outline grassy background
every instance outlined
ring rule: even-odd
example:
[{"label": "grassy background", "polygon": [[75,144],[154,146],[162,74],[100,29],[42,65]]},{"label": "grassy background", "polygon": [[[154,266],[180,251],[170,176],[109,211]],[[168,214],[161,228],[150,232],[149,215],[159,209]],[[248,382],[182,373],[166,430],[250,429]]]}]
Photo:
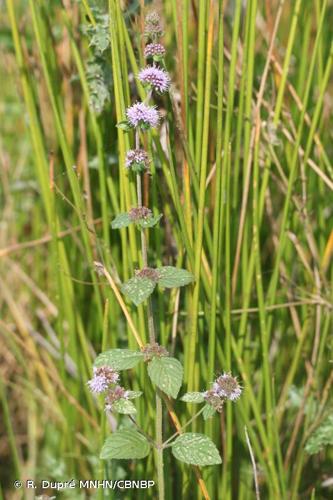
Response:
[{"label": "grassy background", "polygon": [[[185,390],[204,390],[222,370],[238,374],[245,391],[237,405],[228,405],[220,419],[196,423],[196,430],[210,435],[221,450],[224,465],[211,467],[203,472],[211,498],[255,499],[252,467],[244,429],[246,425],[256,462],[262,498],[331,498],[333,488],[326,485],[332,474],[332,448],[310,456],[304,449],[309,438],[332,411],[332,287],[333,265],[332,65],[333,3],[328,0],[263,1],[161,0],[152,3],[162,16],[165,29],[166,64],[174,84],[169,96],[157,100],[165,118],[160,129],[148,135],[147,146],[153,159],[152,176],[145,176],[145,205],[164,214],[162,226],[149,232],[149,258],[152,265],[177,265],[191,270],[197,276],[194,286],[153,296],[160,341],[185,364]],[[124,116],[125,108],[144,94],[134,76],[143,62],[143,1],[72,1],[8,0],[0,2],[1,85],[0,190],[0,289],[1,383],[0,498],[22,498],[11,486],[15,478],[47,479],[156,478],[152,457],[137,463],[103,464],[97,458],[107,428],[100,403],[92,398],[86,387],[95,354],[108,347],[138,347],[112,289],[94,272],[94,259],[103,262],[118,285],[133,275],[141,261],[139,236],[133,228],[110,232],[110,219],[135,205],[135,185],[124,169],[124,158],[133,138],[114,127]],[[166,456],[167,498],[200,498],[193,471]],[[152,389],[143,370],[129,373],[126,384],[135,389],[145,388],[149,402],[138,403],[138,421],[149,432],[153,427]],[[147,340],[146,308],[127,305],[142,340]],[[147,498],[146,490],[123,493],[105,493],[105,498]],[[175,403],[177,413],[183,422],[192,410],[183,403]],[[89,492],[66,491],[56,498],[86,498]],[[166,415],[165,435],[174,431]],[[102,492],[89,491],[91,497],[102,498]],[[101,55],[97,46],[106,43]],[[27,499],[36,494],[26,491]]]}]

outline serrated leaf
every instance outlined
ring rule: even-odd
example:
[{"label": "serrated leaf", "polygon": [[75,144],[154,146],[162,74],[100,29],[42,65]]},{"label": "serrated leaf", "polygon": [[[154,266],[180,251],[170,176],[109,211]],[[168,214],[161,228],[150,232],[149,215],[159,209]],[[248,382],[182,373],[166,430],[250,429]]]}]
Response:
[{"label": "serrated leaf", "polygon": [[111,223],[111,227],[114,229],[117,229],[129,226],[129,225],[132,221],[128,213],[122,213],[120,214],[119,214],[113,219]]},{"label": "serrated leaf", "polygon": [[139,397],[143,394],[142,391],[126,391],[127,397],[129,399],[134,399]]},{"label": "serrated leaf", "polygon": [[125,429],[117,431],[107,438],[102,448],[100,455],[100,459],[140,459],[146,457],[150,450],[150,446],[146,438],[137,431],[132,429]]},{"label": "serrated leaf", "polygon": [[183,368],[181,364],[177,359],[166,356],[161,357],[155,357],[148,363],[148,373],[153,383],[169,396],[176,398],[181,387],[183,376]]},{"label": "serrated leaf", "polygon": [[158,268],[159,276],[160,276],[159,281],[160,285],[166,288],[170,288],[184,286],[194,281],[194,276],[187,270],[174,267],[170,266],[165,266]]},{"label": "serrated leaf", "polygon": [[188,464],[203,466],[219,464],[222,462],[219,452],[214,443],[205,435],[197,433],[184,433],[175,440],[172,446],[172,453],[177,459]]},{"label": "serrated leaf", "polygon": [[139,351],[135,351],[127,349],[113,349],[104,352],[99,355],[96,359],[94,363],[94,367],[104,366],[104,365],[112,367],[115,371],[130,369],[134,367],[141,361],[144,359],[143,353]]},{"label": "serrated leaf", "polygon": [[142,228],[151,228],[155,226],[160,220],[162,218],[163,214],[158,214],[160,215],[148,217],[144,219],[140,219],[138,222],[138,225]]},{"label": "serrated leaf", "polygon": [[308,454],[314,454],[318,453],[323,450],[326,446],[333,445],[333,415],[329,415],[322,423],[313,433],[307,441],[305,445],[305,449]]},{"label": "serrated leaf", "polygon": [[203,410],[203,416],[204,420],[206,420],[213,417],[215,415],[216,411],[213,406],[209,405],[211,404],[206,404]]},{"label": "serrated leaf", "polygon": [[204,397],[203,393],[199,392],[189,392],[185,394],[184,394],[180,399],[185,402],[192,403],[201,403],[204,401]]},{"label": "serrated leaf", "polygon": [[151,295],[154,290],[156,286],[156,282],[153,281],[145,277],[141,277],[135,276],[122,285],[121,290],[128,298],[134,302],[137,306],[143,302]]},{"label": "serrated leaf", "polygon": [[122,398],[112,403],[112,410],[114,410],[122,414],[136,414],[137,410],[132,402],[124,398]]}]

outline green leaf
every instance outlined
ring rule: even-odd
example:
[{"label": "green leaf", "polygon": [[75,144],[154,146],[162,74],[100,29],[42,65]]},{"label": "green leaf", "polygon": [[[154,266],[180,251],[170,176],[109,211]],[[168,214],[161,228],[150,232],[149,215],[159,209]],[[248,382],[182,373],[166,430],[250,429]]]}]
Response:
[{"label": "green leaf", "polygon": [[126,391],[127,395],[127,398],[130,399],[134,399],[139,397],[143,394],[142,391]]},{"label": "green leaf", "polygon": [[318,453],[323,450],[326,446],[333,445],[333,415],[329,415],[322,423],[313,433],[307,441],[305,445],[305,449],[308,454],[314,454]]},{"label": "green leaf", "polygon": [[200,466],[204,466],[218,464],[222,462],[219,452],[214,443],[205,435],[196,433],[184,433],[175,440],[172,446],[172,454],[179,460],[186,463]]},{"label": "green leaf", "polygon": [[155,226],[159,221],[162,218],[163,214],[158,214],[160,215],[148,217],[144,219],[140,219],[137,223],[141,228],[151,228]]},{"label": "green leaf", "polygon": [[192,403],[200,403],[204,402],[204,397],[203,393],[199,392],[189,392],[185,394],[180,398],[180,399],[185,402]]},{"label": "green leaf", "polygon": [[121,121],[116,125],[117,127],[118,128],[126,132],[130,130],[131,130],[131,126],[127,120],[123,120],[125,121]]},{"label": "green leaf", "polygon": [[128,213],[122,213],[120,214],[119,214],[113,219],[111,223],[111,227],[114,229],[117,229],[129,226],[129,225],[132,221]]},{"label": "green leaf", "polygon": [[169,288],[178,287],[186,285],[194,281],[194,277],[191,273],[184,269],[177,268],[170,266],[159,267],[158,270],[160,276],[159,283],[162,287]]},{"label": "green leaf", "polygon": [[209,405],[211,404],[206,404],[203,411],[203,416],[204,420],[206,420],[213,417],[215,415],[216,411],[213,406]]},{"label": "green leaf", "polygon": [[167,356],[159,357],[155,356],[148,364],[148,373],[153,383],[157,385],[163,392],[176,399],[181,386],[183,377],[183,368],[181,364],[177,359]]},{"label": "green leaf", "polygon": [[122,285],[121,290],[128,298],[134,302],[137,306],[147,299],[152,293],[156,287],[156,283],[148,278],[135,276]]},{"label": "green leaf", "polygon": [[104,352],[99,355],[94,362],[94,366],[97,367],[104,366],[104,365],[112,367],[115,371],[130,369],[136,366],[139,362],[143,360],[144,356],[140,351],[135,351],[127,349],[113,349]]},{"label": "green leaf", "polygon": [[114,410],[122,414],[135,414],[137,411],[133,403],[125,398],[122,398],[112,403],[112,410]]},{"label": "green leaf", "polygon": [[132,429],[124,429],[115,432],[107,438],[102,448],[100,455],[100,459],[138,459],[146,457],[150,450],[150,446],[146,438],[137,431]]}]

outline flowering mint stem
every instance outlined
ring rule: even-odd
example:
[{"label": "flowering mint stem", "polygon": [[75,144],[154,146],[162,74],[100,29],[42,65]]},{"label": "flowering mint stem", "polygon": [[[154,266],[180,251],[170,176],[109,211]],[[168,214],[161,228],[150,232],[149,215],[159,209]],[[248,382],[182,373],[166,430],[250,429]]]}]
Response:
[{"label": "flowering mint stem", "polygon": [[[158,391],[156,394],[156,425],[155,429],[156,435],[156,455],[159,496],[159,500],[164,500],[165,496],[164,475],[163,453],[163,449],[162,445],[163,441],[162,426],[163,413],[162,406],[162,400]],[[149,296],[147,304],[148,327],[150,343],[155,345],[156,339],[154,321],[151,298]],[[144,267],[148,267],[148,258],[146,234],[144,229],[141,229],[141,244],[142,258]],[[142,183],[141,174],[137,173],[136,177],[137,189],[137,201],[138,207],[142,207]],[[135,136],[135,146],[138,150],[140,146],[140,138],[138,129],[136,127]]]}]

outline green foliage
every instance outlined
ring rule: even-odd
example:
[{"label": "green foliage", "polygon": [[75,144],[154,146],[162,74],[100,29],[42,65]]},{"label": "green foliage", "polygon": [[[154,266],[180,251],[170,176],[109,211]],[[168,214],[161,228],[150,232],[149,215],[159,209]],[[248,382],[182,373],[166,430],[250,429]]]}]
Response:
[{"label": "green foliage", "polygon": [[214,443],[205,435],[197,433],[184,433],[175,440],[172,446],[172,454],[179,460],[186,463],[200,466],[204,466],[220,464],[222,461],[219,453]]},{"label": "green foliage", "polygon": [[121,414],[133,415],[137,413],[137,411],[135,407],[132,402],[124,398],[122,398],[112,403],[112,409]]},{"label": "green foliage", "polygon": [[311,455],[316,454],[323,450],[326,446],[333,446],[333,415],[329,415],[313,433],[309,438],[306,443],[305,448],[306,452]]},{"label": "green foliage", "polygon": [[182,384],[183,374],[183,368],[181,364],[177,359],[167,356],[159,357],[155,356],[148,364],[148,374],[154,384],[165,393],[173,398],[177,397]]},{"label": "green foliage", "polygon": [[200,403],[204,402],[204,398],[203,393],[199,392],[191,392],[184,394],[180,399],[185,402],[192,403]]},{"label": "green foliage", "polygon": [[104,460],[113,459],[127,459],[131,460],[136,459],[141,459],[147,456],[150,450],[150,446],[146,438],[136,430],[130,429],[123,429],[115,432],[107,438],[103,446],[99,457]]},{"label": "green foliage", "polygon": [[163,214],[159,214],[155,216],[153,214],[151,217],[147,217],[138,221],[137,222],[138,226],[139,226],[144,229],[145,228],[151,228],[157,225],[160,220],[163,216]]},{"label": "green foliage", "polygon": [[99,367],[104,365],[112,367],[113,369],[117,371],[130,369],[135,367],[139,362],[143,360],[144,356],[142,352],[126,349],[111,349],[113,350],[106,351],[100,354],[96,359],[93,366]]},{"label": "green foliage", "polygon": [[153,292],[156,286],[156,282],[155,282],[148,278],[144,277],[134,276],[121,286],[121,290],[123,294],[127,296],[137,306],[146,300]]},{"label": "green foliage", "polygon": [[158,223],[162,217],[162,214],[155,216],[152,215],[147,217],[136,220],[131,219],[130,214],[126,212],[117,215],[112,221],[111,224],[112,229],[119,229],[124,227],[128,227],[131,223],[135,223],[139,228],[143,229],[147,228],[151,228],[158,224]]},{"label": "green foliage", "polygon": [[128,227],[131,222],[132,222],[130,217],[129,213],[125,212],[127,213],[122,213],[117,215],[113,220],[111,223],[112,230],[113,229],[119,229],[124,227]]},{"label": "green foliage", "polygon": [[184,269],[180,269],[175,267],[169,266],[164,266],[159,268],[158,267],[159,277],[159,284],[164,287],[167,288],[179,287],[187,285],[194,281],[194,277],[191,273]]}]

